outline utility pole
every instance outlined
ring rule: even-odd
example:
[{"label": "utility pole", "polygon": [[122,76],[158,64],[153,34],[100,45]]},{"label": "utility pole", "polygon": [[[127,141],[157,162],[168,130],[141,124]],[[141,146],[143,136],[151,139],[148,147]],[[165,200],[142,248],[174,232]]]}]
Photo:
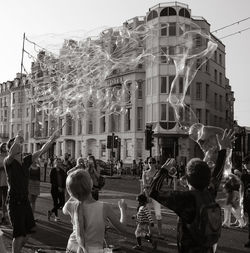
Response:
[{"label": "utility pole", "polygon": [[113,164],[114,166],[113,161],[113,156],[114,142],[114,135],[115,137],[114,133],[112,133],[112,137],[111,148],[111,167],[110,176],[114,175],[113,174]]}]

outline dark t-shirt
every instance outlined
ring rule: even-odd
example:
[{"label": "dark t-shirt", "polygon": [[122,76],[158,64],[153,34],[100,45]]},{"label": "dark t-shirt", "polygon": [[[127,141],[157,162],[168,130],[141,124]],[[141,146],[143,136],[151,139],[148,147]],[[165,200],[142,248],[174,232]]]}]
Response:
[{"label": "dark t-shirt", "polygon": [[[178,219],[177,232],[178,232],[177,237],[179,252],[184,253],[194,253],[209,252],[210,249],[204,249],[198,245],[192,238],[188,228],[187,224],[191,224],[194,220],[196,213],[196,202],[195,197],[193,191],[175,191],[171,190],[167,191],[161,191],[162,184],[166,175],[163,173],[159,172],[154,180],[151,185],[150,193],[150,197],[151,197],[160,203],[164,206],[174,211],[178,215]],[[221,181],[226,154],[226,150],[221,150],[219,152],[216,164],[211,180],[209,187],[207,189],[214,199],[216,198],[217,192]]]},{"label": "dark t-shirt", "polygon": [[9,197],[17,197],[26,198],[28,195],[28,190],[29,170],[30,165],[31,167],[32,161],[32,155],[27,155],[27,156],[23,158],[23,161],[21,165],[17,160],[14,159],[8,163],[7,163],[5,158],[4,163],[4,164],[7,176],[8,187]]},{"label": "dark t-shirt", "polygon": [[244,194],[243,201],[244,207],[250,208],[250,199],[248,198],[246,198],[246,191],[248,187],[247,188],[248,184],[250,188],[250,175],[248,172],[247,174],[243,174],[241,177],[241,179],[244,189]]}]

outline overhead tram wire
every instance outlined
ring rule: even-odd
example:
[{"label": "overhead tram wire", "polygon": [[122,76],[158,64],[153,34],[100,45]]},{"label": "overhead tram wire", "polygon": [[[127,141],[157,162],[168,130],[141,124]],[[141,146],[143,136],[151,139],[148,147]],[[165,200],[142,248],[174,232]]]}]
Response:
[{"label": "overhead tram wire", "polygon": [[246,21],[246,20],[250,19],[250,17],[248,17],[246,18],[233,23],[220,28],[213,31],[210,33],[215,33],[219,31],[223,30],[234,25],[239,24],[242,22]]},{"label": "overhead tram wire", "polygon": [[225,38],[230,37],[234,35],[239,34],[245,31],[250,30],[250,27],[243,29],[239,31],[233,33],[220,38],[219,39],[221,40]]}]

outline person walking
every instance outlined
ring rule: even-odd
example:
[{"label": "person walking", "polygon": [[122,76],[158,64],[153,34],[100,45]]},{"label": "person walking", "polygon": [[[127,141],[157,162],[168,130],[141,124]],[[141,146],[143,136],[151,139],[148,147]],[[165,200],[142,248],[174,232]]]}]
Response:
[{"label": "person walking", "polygon": [[[31,205],[32,210],[33,212],[33,216],[35,216],[36,201],[38,196],[40,195],[40,171],[41,173],[40,164],[37,162],[39,161],[34,161],[30,167],[29,174],[29,198]],[[37,220],[36,218],[35,221]]]},{"label": "person walking", "polygon": [[23,132],[19,131],[16,137],[9,140],[7,143],[8,156],[4,160],[4,165],[7,176],[8,189],[7,206],[9,216],[13,229],[12,253],[20,253],[28,238],[27,236],[32,233],[34,233],[35,223],[32,211],[28,197],[28,187],[29,169],[32,163],[37,160],[40,156],[49,150],[55,140],[60,136],[60,132],[57,129],[52,135],[47,142],[43,145],[41,149],[33,153],[23,157],[22,150],[22,145],[24,141]]},{"label": "person walking", "polygon": [[156,159],[151,157],[148,160],[148,164],[149,168],[148,170],[144,170],[142,177],[142,181],[143,189],[146,195],[149,199],[149,202],[151,202],[154,210],[155,212],[155,217],[157,222],[157,226],[158,234],[159,238],[163,238],[162,231],[162,219],[161,208],[161,204],[154,199],[151,199],[149,195],[149,193],[150,185],[154,177],[158,171],[157,168]]},{"label": "person walking", "polygon": [[151,243],[154,250],[157,248],[157,241],[152,238],[152,234],[151,231],[150,226],[153,227],[154,223],[150,212],[147,207],[148,199],[145,195],[146,194],[141,194],[137,196],[138,204],[137,212],[136,217],[136,222],[137,224],[135,234],[137,242],[137,245],[134,246],[133,249],[142,250],[142,238],[144,238]]},{"label": "person walking", "polygon": [[242,197],[243,195],[243,204],[244,212],[247,214],[248,218],[248,241],[246,242],[244,246],[248,248],[250,248],[250,167],[249,163],[246,162],[248,161],[244,161],[243,168],[244,166],[244,174],[242,174],[241,179],[242,183],[240,189],[240,193]]},{"label": "person walking", "polygon": [[8,224],[7,217],[7,208],[6,203],[8,187],[7,184],[7,180],[6,173],[4,167],[4,160],[7,155],[6,144],[7,143],[2,143],[0,146],[0,196],[2,207],[2,214],[1,223],[2,225],[6,225]]},{"label": "person walking", "polygon": [[52,215],[54,214],[55,216],[54,221],[56,221],[56,222],[60,220],[58,216],[58,210],[62,208],[64,206],[65,202],[65,195],[66,179],[67,175],[64,169],[63,161],[59,158],[58,157],[55,161],[55,167],[51,169],[50,176],[51,190],[51,194],[53,201],[53,207],[52,209],[48,211],[48,220],[50,220]]},{"label": "person walking", "polygon": [[87,158],[87,170],[90,175],[91,178],[93,182],[92,193],[94,199],[97,200],[99,199],[99,185],[98,180],[100,176],[100,169],[96,162],[95,157],[93,155],[89,155]]}]

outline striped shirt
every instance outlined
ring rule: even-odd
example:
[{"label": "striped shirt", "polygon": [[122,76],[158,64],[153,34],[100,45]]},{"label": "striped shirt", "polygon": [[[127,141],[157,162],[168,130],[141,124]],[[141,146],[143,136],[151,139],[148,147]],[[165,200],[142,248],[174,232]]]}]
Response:
[{"label": "striped shirt", "polygon": [[147,207],[145,206],[140,206],[138,211],[137,214],[136,219],[137,217],[137,223],[146,223],[150,224],[153,223],[153,220],[151,215]]}]

